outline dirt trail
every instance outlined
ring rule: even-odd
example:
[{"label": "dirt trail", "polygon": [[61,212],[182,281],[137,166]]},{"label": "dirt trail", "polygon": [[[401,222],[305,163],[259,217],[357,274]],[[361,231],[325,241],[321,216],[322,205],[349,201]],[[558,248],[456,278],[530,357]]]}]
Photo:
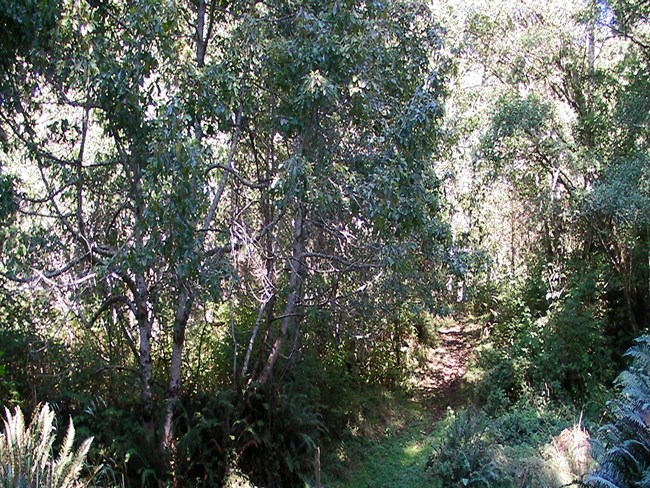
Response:
[{"label": "dirt trail", "polygon": [[[396,488],[418,488],[430,484],[430,478],[425,466],[433,446],[436,424],[445,416],[448,407],[460,408],[464,401],[462,383],[473,348],[478,338],[478,330],[473,325],[448,321],[436,333],[436,338],[432,347],[420,346],[419,355],[419,367],[415,372],[415,390],[408,399],[404,399],[386,408],[386,415],[381,426],[366,425],[366,435],[362,434],[355,449],[347,454],[350,462],[345,473],[341,473],[337,480],[331,480],[325,485],[329,488],[383,488],[388,486]],[[376,435],[378,428],[383,434]]]},{"label": "dirt trail", "polygon": [[467,367],[474,345],[478,342],[479,330],[470,324],[457,322],[437,330],[438,342],[437,346],[426,352],[427,360],[423,366],[416,371],[418,392],[421,397],[421,401],[426,402],[430,409],[434,420],[438,420],[446,411],[448,407],[458,407],[459,397],[462,380],[467,371]]}]

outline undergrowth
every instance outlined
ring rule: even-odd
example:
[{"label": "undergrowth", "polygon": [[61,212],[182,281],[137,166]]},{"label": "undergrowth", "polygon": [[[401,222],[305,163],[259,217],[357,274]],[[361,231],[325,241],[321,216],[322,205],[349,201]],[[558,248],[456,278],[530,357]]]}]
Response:
[{"label": "undergrowth", "polygon": [[[573,484],[577,486],[593,466],[589,435],[581,411],[574,406],[557,402],[547,396],[536,396],[533,388],[525,394],[518,392],[495,408],[494,404],[473,404],[472,397],[458,394],[468,389],[463,380],[451,389],[424,395],[420,391],[411,390],[410,394],[396,395],[393,390],[361,389],[357,390],[356,418],[349,418],[345,433],[339,443],[331,446],[324,463],[326,487],[375,487],[392,486],[405,488],[426,486],[449,487],[545,488]],[[451,408],[440,418],[440,407],[451,401],[457,410]]]},{"label": "undergrowth", "polygon": [[420,487],[428,483],[425,468],[427,458],[432,446],[430,437],[426,433],[430,427],[427,407],[408,394],[377,388],[361,388],[359,397],[360,407],[356,418],[351,419],[347,429],[338,439],[326,446],[323,459],[323,485],[334,488],[359,488],[392,486],[397,487]]},{"label": "undergrowth", "polygon": [[636,340],[636,344],[625,354],[632,359],[631,365],[617,378],[617,384],[620,390],[616,398],[609,402],[610,421],[600,429],[599,435],[604,451],[599,460],[601,466],[589,477],[587,486],[597,488],[627,488],[650,485],[650,336],[644,335]]}]

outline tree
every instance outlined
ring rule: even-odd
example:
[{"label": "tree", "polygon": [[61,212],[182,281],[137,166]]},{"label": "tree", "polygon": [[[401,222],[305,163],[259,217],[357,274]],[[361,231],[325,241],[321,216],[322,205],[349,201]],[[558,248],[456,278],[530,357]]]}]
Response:
[{"label": "tree", "polygon": [[[586,391],[581,377],[610,381],[608,368],[597,368],[599,350],[617,359],[648,320],[647,228],[644,215],[647,151],[645,98],[647,93],[643,38],[647,26],[642,7],[627,3],[586,1],[569,5],[550,2],[541,4],[493,2],[467,9],[452,9],[449,23],[458,34],[459,72],[452,89],[448,123],[457,130],[460,143],[454,154],[459,176],[451,184],[456,200],[465,206],[453,219],[466,234],[468,242],[484,250],[492,260],[475,274],[483,286],[479,309],[494,325],[493,343],[506,357],[523,358],[521,348],[508,345],[513,333],[524,343],[535,341],[540,360],[530,371],[545,363],[544,356],[572,358],[566,369],[553,367],[559,387],[555,393],[559,398]],[[514,305],[515,315],[504,304]]]},{"label": "tree", "polygon": [[[440,215],[441,197],[433,167],[443,137],[440,130],[448,60],[442,56],[440,33],[427,7],[417,3],[277,1],[265,4],[211,2],[175,3],[142,1],[66,3],[48,17],[43,39],[30,47],[5,39],[15,70],[5,73],[0,124],[5,143],[2,212],[12,216],[0,272],[15,288],[51,290],[70,330],[93,337],[98,354],[119,349],[108,360],[137,364],[142,421],[149,439],[159,441],[163,469],[174,452],[174,413],[181,394],[186,340],[201,319],[198,309],[230,307],[234,389],[248,396],[271,386],[282,356],[285,370],[291,370],[300,354],[305,316],[339,317],[325,340],[336,340],[336,331],[389,296],[385,305],[418,302],[434,307],[437,297],[424,286],[440,284],[449,271],[451,237]],[[256,319],[243,333],[236,320],[254,306]],[[36,23],[39,14],[30,11],[25,17]],[[30,1],[18,5],[32,10]]]},{"label": "tree", "polygon": [[[66,5],[57,30],[51,59],[43,73],[32,65],[36,97],[23,98],[16,76],[7,82],[13,95],[13,112],[2,116],[14,154],[26,159],[20,170],[26,190],[21,195],[20,210],[23,215],[37,215],[29,237],[36,238],[36,225],[49,234],[47,245],[32,263],[5,261],[5,276],[16,282],[33,284],[42,280],[55,288],[82,325],[91,330],[104,316],[113,312],[111,326],[120,329],[139,364],[142,416],[150,436],[154,434],[155,410],[152,336],[171,332],[171,352],[162,445],[168,450],[172,439],[172,415],[179,393],[185,332],[195,297],[216,297],[225,268],[222,259],[225,251],[213,237],[221,228],[212,221],[223,191],[209,191],[208,158],[216,140],[204,137],[204,119],[215,122],[191,104],[188,86],[202,75],[206,49],[217,12],[212,8],[207,25],[205,5],[186,10],[181,6],[144,2],[127,4],[111,3]],[[182,32],[179,22],[183,16],[195,17],[196,33]],[[23,274],[15,273],[19,264],[26,269]],[[196,56],[186,54],[193,47]]]},{"label": "tree", "polygon": [[[238,31],[237,43],[250,33],[251,25],[262,28],[263,46],[256,46],[246,82],[251,87],[263,88],[262,95],[250,93],[243,106],[241,152],[245,155],[238,168],[240,191],[237,198],[258,202],[259,207],[240,217],[240,237],[253,251],[249,266],[258,268],[260,305],[242,365],[241,375],[259,386],[267,383],[289,332],[293,341],[289,356],[297,351],[300,318],[309,308],[337,308],[343,295],[372,281],[387,269],[397,271],[417,252],[423,260],[431,259],[447,245],[445,225],[435,219],[439,209],[435,177],[430,166],[441,136],[437,125],[442,113],[444,62],[434,57],[440,41],[426,8],[400,4],[352,6],[335,3],[278,4],[251,17]],[[270,351],[257,372],[250,372],[250,360],[264,317]],[[258,241],[256,228],[269,231],[262,241]],[[278,317],[281,323],[276,334],[271,327]],[[280,299],[285,303],[280,313],[276,312]],[[277,268],[288,260],[285,273]],[[260,181],[271,182],[270,187],[260,185]]]},{"label": "tree", "polygon": [[[485,196],[478,201],[497,201],[503,210],[488,224],[487,237],[498,250],[497,261],[510,277],[540,275],[546,284],[547,299],[560,299],[576,263],[590,262],[597,268],[604,261],[615,270],[613,277],[622,296],[628,325],[618,324],[616,328],[636,331],[644,320],[644,271],[640,272],[639,281],[626,270],[645,268],[636,257],[634,266],[624,257],[634,255],[617,227],[598,201],[608,192],[609,179],[627,164],[622,161],[643,160],[644,130],[639,122],[643,117],[643,72],[638,55],[643,49],[642,35],[643,9],[625,12],[625,5],[588,1],[568,7],[556,5],[493,4],[471,10],[457,28],[462,30],[463,43],[460,47],[466,55],[461,68],[462,82],[477,82],[481,88],[476,103],[458,97],[454,104],[468,104],[471,118],[458,118],[455,126],[469,125],[466,139],[475,152],[474,167],[466,169],[475,179],[465,194]],[[478,223],[493,218],[473,209],[473,220]],[[503,239],[502,221],[508,222],[508,239]],[[617,299],[613,293],[610,297],[612,308],[618,308]],[[631,189],[635,196],[643,196],[643,188]],[[459,158],[472,158],[464,152]]]}]

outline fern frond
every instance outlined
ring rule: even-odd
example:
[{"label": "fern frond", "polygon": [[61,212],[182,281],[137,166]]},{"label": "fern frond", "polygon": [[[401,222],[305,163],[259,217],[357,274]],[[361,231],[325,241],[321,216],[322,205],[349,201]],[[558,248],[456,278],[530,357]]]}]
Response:
[{"label": "fern frond", "polygon": [[75,486],[79,484],[78,479],[85,460],[93,440],[92,436],[83,442],[71,459],[63,473],[63,477],[60,486],[62,487]]},{"label": "fern frond", "polygon": [[631,358],[634,364],[632,368],[636,368],[646,370],[650,369],[650,347],[647,343],[643,343],[632,347],[632,348],[625,353],[625,357]]},{"label": "fern frond", "polygon": [[70,420],[65,438],[59,452],[59,454],[53,467],[53,482],[55,486],[58,486],[60,482],[65,476],[68,466],[72,460],[72,451],[75,433],[74,425],[71,419]]},{"label": "fern frond", "polygon": [[604,447],[606,446],[617,445],[623,442],[624,437],[620,430],[616,425],[612,424],[607,424],[598,430],[598,435]]},{"label": "fern frond", "polygon": [[622,388],[622,395],[636,399],[647,399],[650,392],[650,377],[639,373],[638,371],[628,370],[623,372],[619,375],[617,383],[620,388]]},{"label": "fern frond", "polygon": [[638,472],[642,470],[641,462],[635,454],[625,446],[613,446],[609,452],[609,456],[611,457],[612,463],[619,465],[627,465],[628,469]]},{"label": "fern frond", "polygon": [[641,415],[637,409],[618,409],[614,411],[619,415],[618,424],[619,429],[621,432],[626,434],[626,437],[636,437],[644,431],[647,431],[648,427],[646,420],[642,414]]},{"label": "fern frond", "polygon": [[592,475],[585,480],[585,485],[596,488],[622,488],[621,485],[616,484],[612,482],[607,479],[600,476]]},{"label": "fern frond", "polygon": [[643,473],[642,479],[641,480],[638,484],[639,487],[646,487],[650,486],[650,469],[646,469]]},{"label": "fern frond", "polygon": [[608,402],[608,407],[612,422],[603,426],[598,432],[607,449],[599,467],[586,481],[587,487],[626,488],[636,486],[647,486],[650,479],[650,336],[642,336],[636,340],[635,344],[625,355],[633,360],[627,370],[621,373],[616,381],[616,385],[620,388],[620,392],[615,400]]},{"label": "fern frond", "polygon": [[56,488],[74,488],[81,485],[79,476],[93,438],[85,440],[73,456],[72,451],[75,433],[73,424],[71,419],[66,436],[57,459],[53,459],[52,447],[55,439],[54,413],[46,403],[32,417],[30,424],[26,429],[23,415],[20,409],[16,408],[13,414],[5,408],[4,431],[0,439],[0,486],[7,488],[39,487]]},{"label": "fern frond", "polygon": [[12,479],[24,470],[24,465],[30,454],[30,446],[26,445],[24,437],[25,435],[24,418],[20,409],[16,408],[14,415],[5,407],[6,419],[3,421],[5,428],[4,440],[6,443],[7,456],[6,461],[12,469],[11,475]]},{"label": "fern frond", "polygon": [[34,457],[34,463],[32,467],[32,473],[36,473],[36,470],[42,470],[49,458],[55,438],[54,413],[48,405],[41,405],[32,418],[29,428],[25,431],[25,435],[32,445]]}]

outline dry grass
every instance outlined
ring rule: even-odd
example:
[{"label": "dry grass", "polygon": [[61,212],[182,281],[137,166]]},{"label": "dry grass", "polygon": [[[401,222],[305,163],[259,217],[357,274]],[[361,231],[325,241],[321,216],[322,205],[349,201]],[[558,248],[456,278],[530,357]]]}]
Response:
[{"label": "dry grass", "polygon": [[565,485],[582,479],[588,474],[594,463],[591,453],[590,437],[587,431],[578,423],[572,427],[565,429],[543,448],[543,454],[547,470],[553,477],[558,486]]},{"label": "dry grass", "polygon": [[574,426],[564,429],[545,444],[537,448],[529,445],[509,446],[504,446],[497,450],[496,461],[502,468],[502,472],[511,479],[513,488],[543,488],[568,486],[581,480],[588,474],[593,467],[594,462],[592,458],[588,432],[577,422]]}]

